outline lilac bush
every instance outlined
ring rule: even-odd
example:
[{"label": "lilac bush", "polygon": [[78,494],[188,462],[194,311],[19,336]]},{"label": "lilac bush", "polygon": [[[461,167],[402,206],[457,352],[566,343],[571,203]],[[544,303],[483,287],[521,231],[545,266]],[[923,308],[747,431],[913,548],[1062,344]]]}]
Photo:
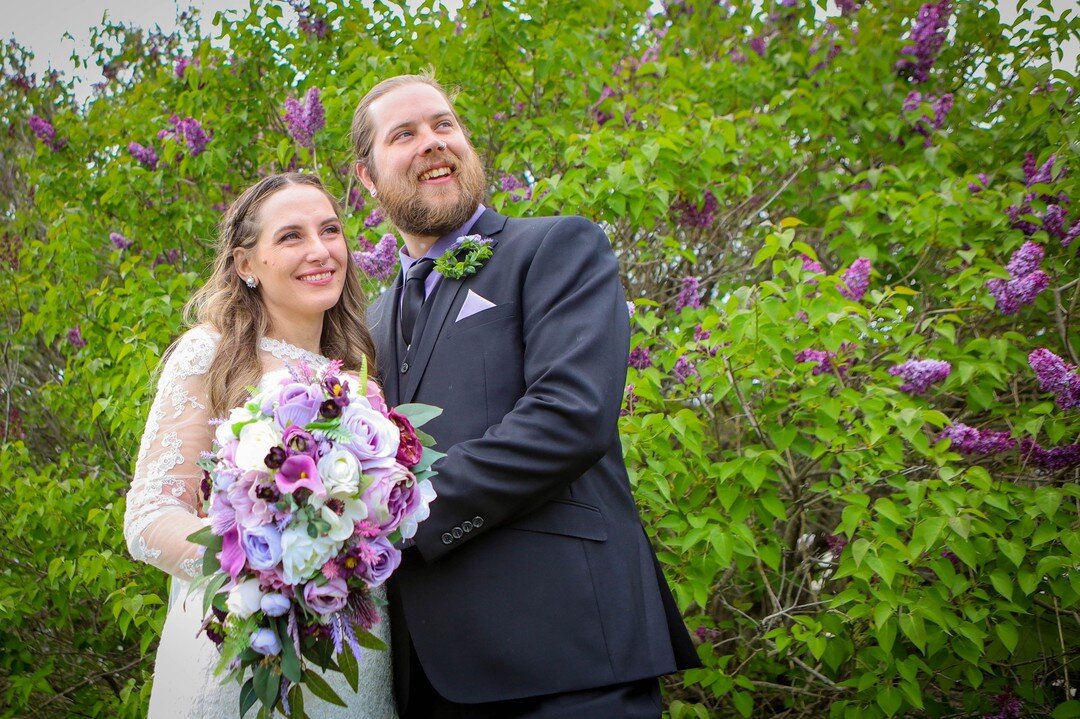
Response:
[{"label": "lilac bush", "polygon": [[294,98],[286,99],[284,107],[284,121],[290,133],[299,145],[306,147],[314,147],[314,135],[325,126],[325,113],[320,98],[319,88],[313,87],[308,90],[303,103]]},{"label": "lilac bush", "polygon": [[943,381],[948,377],[951,371],[951,366],[949,362],[937,360],[920,360],[912,359],[901,364],[895,365],[888,370],[890,375],[901,377],[905,381],[900,387],[901,391],[917,395],[925,394],[930,387]]}]

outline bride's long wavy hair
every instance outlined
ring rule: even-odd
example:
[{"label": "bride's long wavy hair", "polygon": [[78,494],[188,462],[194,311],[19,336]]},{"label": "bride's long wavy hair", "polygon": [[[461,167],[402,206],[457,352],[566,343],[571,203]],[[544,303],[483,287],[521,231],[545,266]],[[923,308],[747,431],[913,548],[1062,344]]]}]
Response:
[{"label": "bride's long wavy hair", "polygon": [[[260,290],[247,287],[236,270],[234,256],[236,249],[252,249],[256,244],[261,229],[257,214],[267,198],[289,185],[304,185],[317,188],[327,196],[340,222],[341,208],[316,176],[298,173],[284,173],[267,177],[247,189],[230,205],[219,226],[215,260],[209,280],[190,298],[184,310],[184,317],[189,326],[207,324],[221,336],[207,376],[209,411],[215,416],[221,416],[244,401],[249,387],[257,385],[263,372],[258,353],[259,340],[271,330],[271,320],[262,300]],[[325,312],[320,343],[321,353],[325,356],[342,360],[346,370],[359,371],[365,359],[369,368],[375,368],[375,350],[373,341],[365,323],[365,303],[356,265],[351,253],[347,253],[344,288],[338,302]]]}]

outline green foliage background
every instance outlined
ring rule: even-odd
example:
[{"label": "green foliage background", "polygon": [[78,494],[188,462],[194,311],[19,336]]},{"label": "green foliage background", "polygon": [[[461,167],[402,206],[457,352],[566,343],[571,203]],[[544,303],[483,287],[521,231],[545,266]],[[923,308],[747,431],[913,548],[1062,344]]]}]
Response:
[{"label": "green foliage background", "polygon": [[[143,714],[167,590],[165,576],[128,558],[121,533],[124,497],[161,353],[181,329],[179,308],[205,275],[221,206],[260,175],[294,166],[316,172],[343,198],[351,189],[346,133],[354,103],[380,78],[433,65],[443,80],[463,87],[457,104],[490,171],[493,206],[509,214],[578,213],[603,224],[618,252],[628,293],[636,301],[634,346],[651,351],[652,367],[635,370],[622,434],[639,504],[707,666],[668,680],[666,698],[671,717],[979,717],[999,711],[1002,694],[1019,697],[1026,716],[1080,717],[1078,467],[1039,471],[1016,452],[964,457],[936,437],[951,422],[1004,431],[1053,447],[1077,442],[1080,411],[1060,409],[1039,386],[1025,358],[1039,346],[1077,363],[1080,259],[1043,230],[1029,238],[1044,245],[1051,287],[1016,315],[1001,316],[985,286],[1026,238],[1005,215],[1028,192],[1021,167],[1027,151],[1069,170],[1038,192],[1069,197],[1068,220],[1080,221],[1077,78],[1048,64],[1055,42],[1080,36],[1076,15],[1044,16],[1024,27],[1004,27],[991,1],[960,0],[929,80],[916,88],[894,70],[920,3],[870,2],[841,18],[830,3],[673,2],[654,15],[646,0],[476,2],[451,19],[427,5],[408,20],[341,1],[316,2],[309,10],[331,28],[323,39],[284,23],[280,6],[255,4],[245,18],[217,20],[218,38],[203,37],[189,16],[171,37],[107,23],[96,30],[93,58],[109,79],[83,104],[63,78],[26,79],[24,51],[12,43],[0,50],[5,76],[0,92],[0,247],[3,434],[0,461],[0,716],[136,717]],[[312,150],[295,145],[282,123],[283,101],[320,87],[328,121]],[[888,368],[911,357],[950,361],[951,377],[921,397],[902,392]],[[926,143],[901,108],[910,90],[955,96],[955,107]],[[173,114],[197,118],[213,136],[198,157],[158,135]],[[871,290],[861,302],[841,296],[839,273],[859,256],[873,260]],[[838,352],[847,370],[819,373],[795,356],[806,348]],[[674,302],[685,275],[700,277],[705,305],[675,312]],[[708,190],[719,204],[708,226],[680,224],[688,205],[701,207]],[[532,200],[518,200],[498,187],[502,172],[533,182]],[[128,154],[129,141],[157,147],[162,163],[149,171]],[[56,126],[57,150],[36,139],[27,122],[36,113]],[[386,228],[364,229],[368,209],[350,212],[350,233],[375,241]],[[809,283],[802,254],[818,258],[830,274]],[[671,374],[679,357],[697,369],[684,383]],[[179,78],[173,64],[183,56],[200,60]],[[109,243],[113,231],[135,242],[123,251]],[[971,192],[978,172],[990,175],[987,189]],[[748,46],[753,37],[767,38],[763,56]],[[77,326],[86,346],[68,340]]]}]

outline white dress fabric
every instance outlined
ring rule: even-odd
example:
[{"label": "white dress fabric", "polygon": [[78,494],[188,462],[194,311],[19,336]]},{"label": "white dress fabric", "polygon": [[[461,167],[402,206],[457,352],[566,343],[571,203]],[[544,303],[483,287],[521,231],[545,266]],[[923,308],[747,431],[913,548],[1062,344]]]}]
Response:
[{"label": "white dress fabric", "polygon": [[[182,336],[164,366],[143,435],[133,480],[127,498],[124,532],[131,555],[172,575],[168,612],[157,654],[148,717],[152,719],[236,719],[239,715],[239,685],[233,681],[222,684],[213,671],[220,655],[211,640],[200,633],[202,596],[188,596],[189,581],[199,573],[202,549],[185,538],[206,524],[199,499],[202,471],[197,465],[200,453],[210,450],[215,427],[211,426],[205,381],[219,338],[206,327],[195,327]],[[323,675],[349,707],[345,708],[325,703],[305,690],[304,711],[313,719],[395,719],[390,652],[366,650],[361,658],[358,691],[354,693],[341,676],[335,673]],[[281,378],[285,362],[303,360],[316,368],[327,364],[328,359],[270,338],[262,339],[258,352],[265,371],[261,385]],[[385,642],[389,642],[389,620],[384,613],[372,631]]]}]

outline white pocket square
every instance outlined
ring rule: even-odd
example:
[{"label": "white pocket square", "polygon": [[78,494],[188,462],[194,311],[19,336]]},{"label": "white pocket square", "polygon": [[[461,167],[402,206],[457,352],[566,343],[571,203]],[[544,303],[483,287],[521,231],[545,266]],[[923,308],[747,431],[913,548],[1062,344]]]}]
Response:
[{"label": "white pocket square", "polygon": [[464,319],[480,312],[496,306],[495,304],[470,289],[468,293],[465,301],[462,305],[454,322],[459,322]]}]

